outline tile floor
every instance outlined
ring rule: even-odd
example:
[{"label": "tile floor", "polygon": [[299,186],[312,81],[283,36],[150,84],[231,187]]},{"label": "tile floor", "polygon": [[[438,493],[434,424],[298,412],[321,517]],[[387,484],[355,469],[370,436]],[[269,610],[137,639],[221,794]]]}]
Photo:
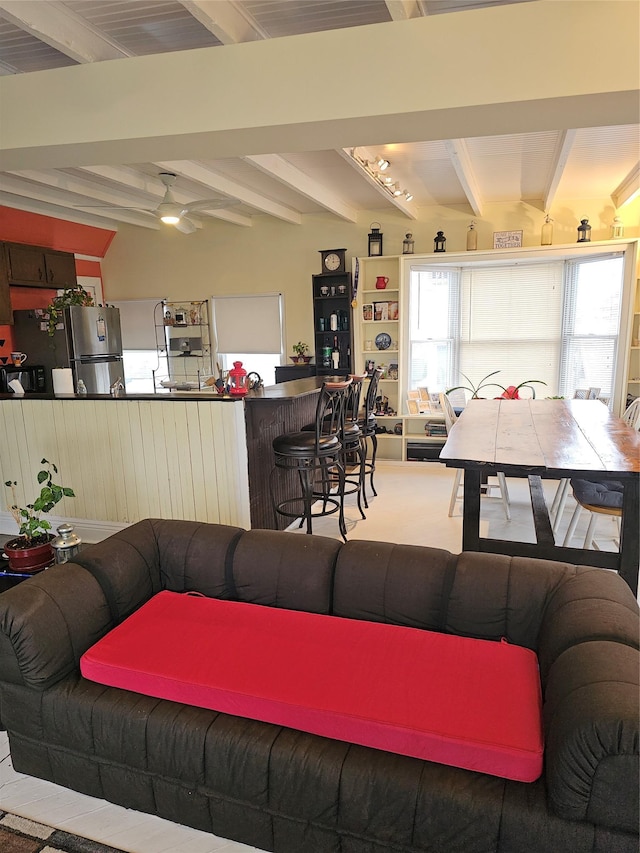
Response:
[{"label": "tile floor", "polygon": [[[12,768],[6,733],[0,733],[0,808],[133,853],[255,853],[256,849],[72,792],[58,786],[16,773]],[[388,463],[380,462],[375,477],[378,497],[370,499],[367,519],[363,521],[352,504],[347,510],[348,536],[353,539],[367,539],[433,546],[459,552],[461,540],[461,503],[457,504],[453,518],[447,516],[454,472],[438,463]],[[534,542],[534,531],[526,481],[509,480],[512,520],[507,521],[498,498],[482,499],[482,535]],[[599,524],[596,538],[601,548],[612,549],[615,526],[612,520],[603,518]],[[315,522],[314,533],[339,538],[336,518],[324,518]],[[569,499],[558,535],[561,542],[575,504]],[[578,544],[584,536],[587,520],[584,512],[574,540]],[[556,485],[549,481],[546,485],[547,498],[551,501]]]}]

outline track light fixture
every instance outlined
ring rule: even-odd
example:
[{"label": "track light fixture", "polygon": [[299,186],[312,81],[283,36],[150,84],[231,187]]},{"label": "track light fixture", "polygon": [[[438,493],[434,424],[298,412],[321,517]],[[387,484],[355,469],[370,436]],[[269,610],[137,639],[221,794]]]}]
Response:
[{"label": "track light fixture", "polygon": [[390,175],[384,174],[391,164],[387,159],[376,155],[374,160],[367,159],[359,154],[357,148],[343,149],[351,158],[365,173],[394,198],[398,199],[403,196],[403,200],[409,202],[413,200],[413,194],[405,189],[401,189],[397,181],[394,181]]}]

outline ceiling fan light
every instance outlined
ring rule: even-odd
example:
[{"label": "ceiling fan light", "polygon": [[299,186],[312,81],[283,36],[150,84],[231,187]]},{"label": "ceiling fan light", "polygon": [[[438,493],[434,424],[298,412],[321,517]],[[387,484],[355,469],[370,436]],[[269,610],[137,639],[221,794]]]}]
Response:
[{"label": "ceiling fan light", "polygon": [[175,225],[180,222],[180,217],[172,214],[163,214],[160,218],[163,223],[168,224]]},{"label": "ceiling fan light", "polygon": [[174,202],[166,201],[159,205],[156,212],[163,223],[175,225],[180,221],[182,207]]}]

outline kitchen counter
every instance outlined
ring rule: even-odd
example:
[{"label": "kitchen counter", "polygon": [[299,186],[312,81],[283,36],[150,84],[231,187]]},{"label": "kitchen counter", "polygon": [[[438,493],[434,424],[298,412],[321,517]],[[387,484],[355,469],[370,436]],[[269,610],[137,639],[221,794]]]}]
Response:
[{"label": "kitchen counter", "polygon": [[[32,501],[37,489],[36,477],[42,457],[51,460],[60,468],[59,482],[73,489],[77,496],[59,503],[60,518],[50,518],[54,528],[64,520],[70,521],[85,542],[95,542],[132,523],[147,517],[187,519],[249,527],[275,528],[268,480],[272,465],[272,438],[283,432],[293,431],[313,420],[321,379],[308,378],[260,389],[238,399],[205,392],[173,392],[164,394],[100,395],[0,395],[0,428],[5,438],[0,444],[0,473],[3,481],[18,480],[18,495]],[[8,511],[0,512],[0,533],[15,534],[15,523]],[[295,489],[295,482],[284,483],[285,490]]]}]

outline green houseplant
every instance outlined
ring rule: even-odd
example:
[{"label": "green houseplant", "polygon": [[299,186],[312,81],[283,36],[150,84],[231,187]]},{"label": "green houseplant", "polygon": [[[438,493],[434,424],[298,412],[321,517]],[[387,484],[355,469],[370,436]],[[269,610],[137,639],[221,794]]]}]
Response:
[{"label": "green houseplant", "polygon": [[483,388],[492,387],[502,389],[502,393],[499,398],[512,399],[519,399],[519,391],[523,388],[527,388],[532,391],[532,395],[535,399],[535,390],[532,384],[541,384],[546,385],[546,382],[539,380],[525,380],[516,386],[510,385],[505,387],[498,383],[486,381],[497,374],[501,371],[497,370],[486,375],[476,384],[467,376],[461,372],[462,377],[467,381],[468,385],[460,385],[447,389],[446,395],[456,390],[465,390],[471,392],[473,400],[479,398],[479,393]]},{"label": "green houseplant", "polygon": [[62,321],[65,307],[76,306],[81,306],[90,307],[94,305],[93,298],[91,294],[79,285],[74,287],[64,289],[63,293],[55,296],[45,310],[48,315],[47,324],[48,335],[53,336],[56,330],[56,325]]},{"label": "green houseplant", "polygon": [[308,363],[311,359],[311,357],[307,355],[309,349],[307,344],[301,341],[299,341],[292,346],[295,355],[291,357],[294,362],[301,363]]},{"label": "green houseplant", "polygon": [[9,566],[12,570],[22,572],[33,572],[52,564],[54,560],[54,553],[51,544],[52,536],[50,522],[41,516],[50,512],[63,497],[76,497],[71,488],[55,484],[52,477],[59,472],[56,465],[44,458],[40,461],[43,468],[37,473],[37,481],[41,488],[34,501],[23,506],[19,506],[16,494],[17,482],[10,480],[5,481],[5,486],[11,491],[12,499],[8,506],[9,510],[19,527],[19,535],[5,544],[4,549],[9,559]]}]

